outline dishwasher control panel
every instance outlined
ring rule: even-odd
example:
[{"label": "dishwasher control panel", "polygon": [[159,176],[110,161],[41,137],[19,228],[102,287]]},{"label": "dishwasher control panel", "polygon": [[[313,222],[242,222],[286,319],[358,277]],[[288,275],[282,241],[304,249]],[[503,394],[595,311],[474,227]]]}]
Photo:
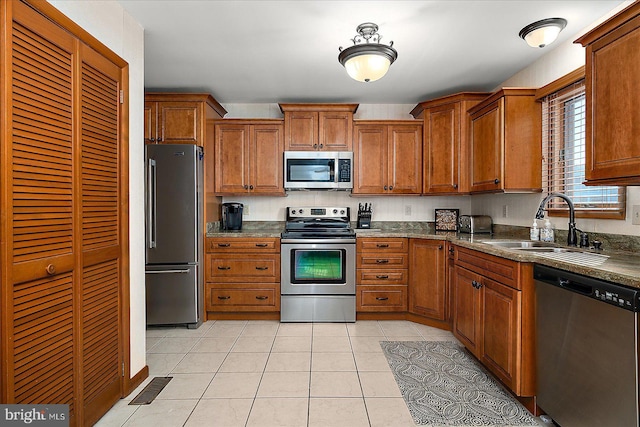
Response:
[{"label": "dishwasher control panel", "polygon": [[534,266],[534,279],[584,296],[590,298],[634,312],[640,312],[640,290],[593,278],[566,271],[540,265]]}]

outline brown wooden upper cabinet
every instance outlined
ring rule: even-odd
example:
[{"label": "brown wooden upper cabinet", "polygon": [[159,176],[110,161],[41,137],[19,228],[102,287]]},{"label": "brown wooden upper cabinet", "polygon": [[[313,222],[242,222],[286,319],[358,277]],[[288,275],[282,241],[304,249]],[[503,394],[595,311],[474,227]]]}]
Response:
[{"label": "brown wooden upper cabinet", "polygon": [[467,110],[490,95],[490,93],[460,93],[420,103],[410,113],[417,119],[422,119],[424,135],[423,142],[423,194],[442,195],[466,194],[470,191],[469,168],[469,133],[470,121]]},{"label": "brown wooden upper cabinet", "polygon": [[422,190],[422,124],[418,121],[377,121],[358,121],[354,126],[354,159],[355,165],[353,194],[420,194]]},{"label": "brown wooden upper cabinet", "polygon": [[253,120],[228,120],[215,121],[215,194],[224,194],[284,195],[283,180],[283,127],[282,120],[277,119]]},{"label": "brown wooden upper cabinet", "polygon": [[205,137],[206,119],[222,118],[227,112],[210,94],[148,93],[145,96],[145,117],[144,126],[145,144],[193,144],[204,146]]},{"label": "brown wooden upper cabinet", "polygon": [[468,110],[471,119],[470,130],[470,189],[471,193],[492,192],[541,192],[542,155],[541,142],[541,104],[535,100],[535,88],[503,88]]},{"label": "brown wooden upper cabinet", "polygon": [[576,41],[586,47],[585,83],[586,87],[586,168],[585,172],[587,184],[598,185],[640,185],[640,110],[637,106],[640,92],[640,1],[633,4]]},{"label": "brown wooden upper cabinet", "polygon": [[358,108],[358,104],[279,104],[284,115],[285,135],[285,151],[352,151],[352,135],[353,115]]}]

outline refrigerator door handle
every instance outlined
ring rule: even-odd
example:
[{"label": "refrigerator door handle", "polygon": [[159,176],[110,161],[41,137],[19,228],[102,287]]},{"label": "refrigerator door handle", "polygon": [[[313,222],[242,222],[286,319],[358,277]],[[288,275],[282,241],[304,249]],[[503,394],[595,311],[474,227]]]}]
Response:
[{"label": "refrigerator door handle", "polygon": [[146,269],[145,274],[174,274],[178,273],[181,274],[185,274],[189,273],[190,270],[186,269],[185,270],[179,269],[181,270],[174,269],[176,270],[147,270]]},{"label": "refrigerator door handle", "polygon": [[148,235],[148,247],[151,249],[156,247],[156,197],[157,193],[156,161],[153,159],[148,159],[148,174],[147,178],[148,182],[148,228],[149,226]]}]

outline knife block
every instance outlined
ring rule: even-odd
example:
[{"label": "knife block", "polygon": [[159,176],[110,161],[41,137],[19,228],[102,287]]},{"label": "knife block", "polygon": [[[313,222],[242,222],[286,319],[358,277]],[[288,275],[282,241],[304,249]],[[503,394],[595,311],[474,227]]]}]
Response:
[{"label": "knife block", "polygon": [[358,212],[357,224],[357,228],[370,228],[371,226],[371,212]]}]

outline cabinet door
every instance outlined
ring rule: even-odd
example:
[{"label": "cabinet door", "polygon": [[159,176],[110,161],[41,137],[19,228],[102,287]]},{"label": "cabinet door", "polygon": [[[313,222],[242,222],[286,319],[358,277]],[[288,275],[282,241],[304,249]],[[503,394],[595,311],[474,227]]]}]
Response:
[{"label": "cabinet door", "polygon": [[422,126],[416,125],[404,125],[400,126],[390,125],[388,129],[388,180],[387,180],[389,191],[395,194],[420,194],[422,191]]},{"label": "cabinet door", "polygon": [[471,192],[494,191],[501,189],[502,170],[503,114],[503,104],[504,100],[500,99],[485,109],[477,116],[472,118],[471,129]]},{"label": "cabinet door", "polygon": [[482,277],[463,268],[456,266],[453,287],[453,334],[473,353],[479,358],[482,353],[482,318],[481,314],[482,304],[482,292],[473,284],[478,284],[482,282]]},{"label": "cabinet door", "polygon": [[201,133],[201,103],[197,102],[157,102],[157,117],[158,121],[157,128],[157,142],[168,144],[196,144],[202,146],[203,142],[200,137]]},{"label": "cabinet door", "polygon": [[156,138],[157,134],[157,128],[156,130],[157,120],[157,103],[153,102],[145,102],[144,109],[144,140],[145,144],[152,144],[157,142]]},{"label": "cabinet door", "polygon": [[250,192],[264,194],[284,194],[283,181],[283,147],[282,126],[274,125],[255,125],[251,127],[251,150],[249,182]]},{"label": "cabinet door", "polygon": [[352,113],[342,112],[319,112],[319,142],[318,149],[326,151],[352,151]]},{"label": "cabinet door", "polygon": [[460,103],[454,103],[430,109],[425,112],[424,146],[423,177],[423,192],[431,194],[456,193],[459,187],[459,162],[460,140]]},{"label": "cabinet door", "polygon": [[249,188],[248,176],[249,158],[249,126],[241,125],[231,125],[219,124],[215,126],[215,193],[246,193]]},{"label": "cabinet door", "polygon": [[447,298],[446,285],[446,268],[445,241],[418,239],[410,239],[410,260],[409,269],[410,273],[409,294],[409,312],[442,321],[447,320],[446,302]]},{"label": "cabinet door", "polygon": [[319,119],[318,112],[298,111],[293,111],[284,113],[285,131],[285,150],[290,151],[315,151],[318,147],[318,123]]},{"label": "cabinet door", "polygon": [[616,183],[638,185],[640,181],[640,145],[638,141],[640,129],[640,110],[637,105],[640,88],[640,16],[637,16],[587,47],[586,72],[586,109],[587,113],[586,148],[586,179],[598,185],[597,180],[610,180],[611,185]]},{"label": "cabinet door", "polygon": [[518,357],[520,348],[521,314],[521,292],[492,280],[485,278],[483,284],[483,350],[481,359],[500,379],[513,390],[518,390],[520,362]]},{"label": "cabinet door", "polygon": [[388,188],[388,169],[387,134],[387,127],[383,125],[378,126],[370,125],[360,125],[354,127],[355,133],[356,148],[354,154],[355,169],[354,178],[354,186],[353,193],[358,194],[384,194]]}]

